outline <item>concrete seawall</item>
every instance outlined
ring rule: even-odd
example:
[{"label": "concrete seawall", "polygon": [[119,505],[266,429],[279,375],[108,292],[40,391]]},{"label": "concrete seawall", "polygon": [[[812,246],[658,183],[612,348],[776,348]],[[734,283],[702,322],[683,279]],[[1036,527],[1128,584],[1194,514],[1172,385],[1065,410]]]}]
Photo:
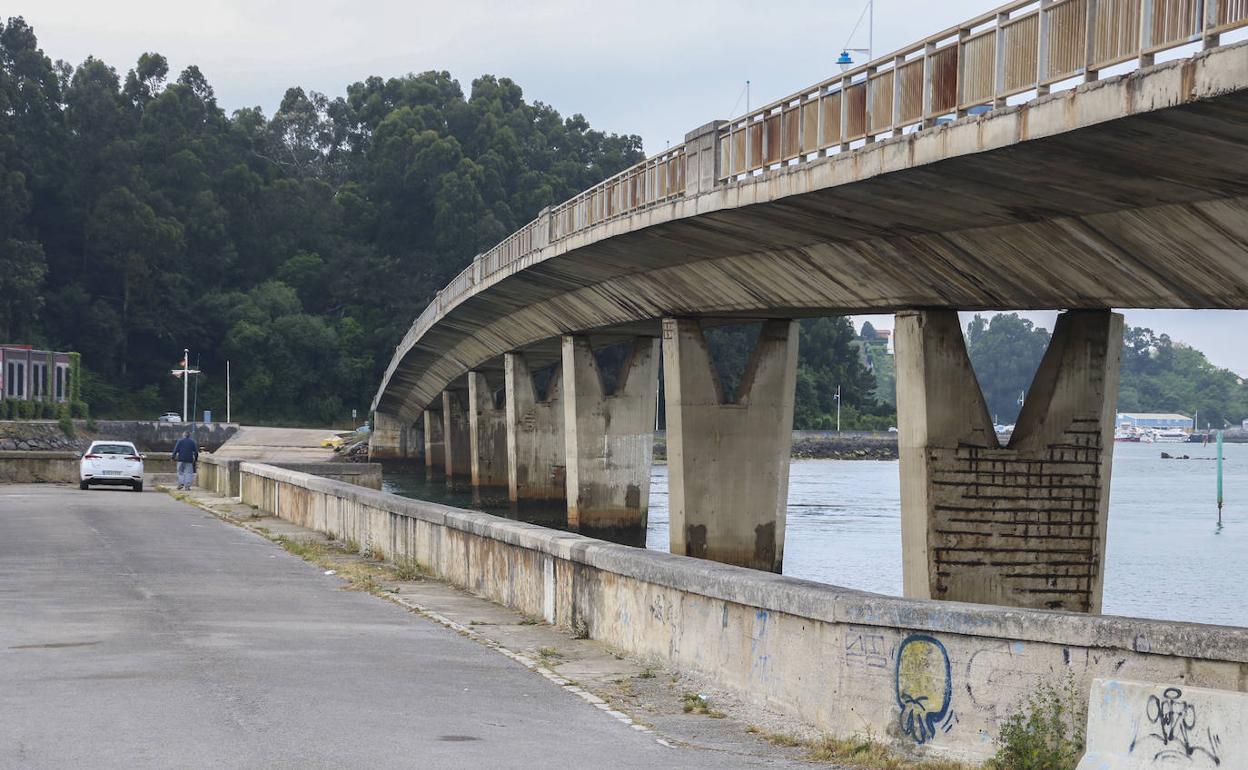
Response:
[{"label": "concrete seawall", "polygon": [[709,675],[725,688],[838,736],[870,733],[905,751],[978,761],[991,756],[1000,724],[1042,681],[1074,676],[1085,698],[1096,676],[1248,692],[1248,629],[887,597],[706,561],[618,545],[484,514],[403,498],[268,465],[242,463],[239,470],[242,501],[301,525],[356,542],[397,562],[415,561],[440,578],[498,602],[664,664]]}]

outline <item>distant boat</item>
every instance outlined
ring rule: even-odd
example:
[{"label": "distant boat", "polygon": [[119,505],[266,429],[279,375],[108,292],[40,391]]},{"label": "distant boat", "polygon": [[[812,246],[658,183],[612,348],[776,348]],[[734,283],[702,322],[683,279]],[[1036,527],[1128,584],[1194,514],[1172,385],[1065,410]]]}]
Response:
[{"label": "distant boat", "polygon": [[1129,425],[1120,427],[1115,430],[1114,437],[1115,442],[1141,442],[1141,435],[1134,427]]},{"label": "distant boat", "polygon": [[1158,443],[1186,443],[1189,437],[1185,431],[1178,429],[1165,429],[1163,430],[1157,430],[1153,431],[1153,439]]}]

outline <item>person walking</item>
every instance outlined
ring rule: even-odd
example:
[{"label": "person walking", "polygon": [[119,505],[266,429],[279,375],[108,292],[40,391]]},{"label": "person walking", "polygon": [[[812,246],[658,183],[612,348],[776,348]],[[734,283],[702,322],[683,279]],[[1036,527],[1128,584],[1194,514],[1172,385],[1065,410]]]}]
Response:
[{"label": "person walking", "polygon": [[192,486],[195,469],[195,464],[198,460],[199,450],[197,445],[191,436],[191,431],[186,431],[183,436],[176,443],[172,453],[172,459],[176,462],[178,490],[189,490]]}]

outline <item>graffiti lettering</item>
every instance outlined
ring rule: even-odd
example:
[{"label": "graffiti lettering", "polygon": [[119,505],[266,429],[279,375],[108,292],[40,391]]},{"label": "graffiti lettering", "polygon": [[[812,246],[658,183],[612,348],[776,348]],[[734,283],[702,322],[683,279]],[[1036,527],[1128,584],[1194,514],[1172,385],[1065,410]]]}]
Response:
[{"label": "graffiti lettering", "polygon": [[847,633],[844,652],[847,664],[860,664],[865,667],[882,669],[887,668],[889,659],[884,636],[876,634]]},{"label": "graffiti lettering", "polygon": [[926,743],[934,738],[951,712],[952,688],[951,669],[948,655],[942,643],[928,635],[916,634],[905,638],[898,650],[896,664],[896,695],[900,713],[899,719],[902,732],[920,744]]},{"label": "graffiti lettering", "polygon": [[[1197,714],[1195,705],[1182,699],[1182,689],[1175,687],[1165,688],[1162,696],[1150,695],[1146,703],[1145,716],[1152,730],[1142,737],[1147,740],[1160,742],[1161,747],[1153,757],[1154,761],[1177,759],[1191,760],[1198,756],[1209,759],[1215,767],[1222,763],[1219,755],[1220,737],[1206,726],[1204,732],[1204,746],[1200,745],[1201,737],[1197,728]],[[1129,754],[1134,751],[1139,741],[1138,733],[1129,747]]]}]

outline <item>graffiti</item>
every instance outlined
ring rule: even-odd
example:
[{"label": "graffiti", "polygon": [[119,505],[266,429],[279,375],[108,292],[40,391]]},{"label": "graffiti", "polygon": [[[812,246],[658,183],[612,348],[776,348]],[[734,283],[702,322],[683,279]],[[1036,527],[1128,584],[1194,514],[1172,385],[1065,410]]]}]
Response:
[{"label": "graffiti", "polygon": [[[1182,689],[1175,687],[1167,687],[1161,696],[1150,695],[1145,708],[1145,717],[1153,730],[1142,737],[1146,740],[1157,741],[1162,745],[1153,757],[1154,761],[1177,759],[1191,760],[1198,755],[1208,758],[1216,767],[1222,763],[1219,755],[1220,737],[1206,726],[1204,732],[1204,746],[1200,745],[1201,737],[1197,729],[1197,714],[1195,705],[1182,699]],[[1138,735],[1131,742],[1128,752],[1133,753],[1139,741]]]},{"label": "graffiti", "polygon": [[888,667],[889,657],[884,636],[877,634],[855,633],[847,633],[844,652],[847,663],[860,665],[866,668],[884,669]]},{"label": "graffiti", "polygon": [[950,661],[942,643],[928,635],[916,634],[908,637],[901,643],[896,660],[896,693],[900,714],[900,726],[903,732],[921,745],[935,738],[939,727],[946,731],[952,727],[951,713],[952,685]]}]

